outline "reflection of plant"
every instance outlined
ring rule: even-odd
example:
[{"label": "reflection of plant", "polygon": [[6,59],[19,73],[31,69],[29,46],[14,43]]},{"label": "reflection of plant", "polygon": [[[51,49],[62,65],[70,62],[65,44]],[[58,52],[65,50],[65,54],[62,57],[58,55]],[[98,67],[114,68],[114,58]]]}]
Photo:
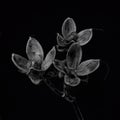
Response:
[{"label": "reflection of plant", "polygon": [[[65,51],[67,52],[66,57],[66,59],[62,60],[55,59],[56,54],[56,50],[54,46],[50,51],[49,51],[44,60],[43,61],[44,55],[43,49],[41,45],[35,38],[29,37],[29,39],[26,46],[26,53],[28,57],[28,60],[25,58],[17,54],[13,53],[12,56],[12,60],[15,66],[24,73],[27,74],[33,84],[38,85],[41,81],[45,82],[45,83],[52,91],[72,104],[75,110],[78,120],[83,120],[83,117],[76,101],[76,98],[70,95],[70,89],[75,86],[79,85],[82,79],[78,77],[88,75],[93,72],[98,68],[100,64],[100,60],[98,59],[93,59],[87,60],[81,63],[82,54],[82,50],[81,46],[85,45],[86,44],[91,40],[92,36],[92,29],[87,29],[82,31],[78,33],[76,33],[76,25],[73,19],[68,17],[63,23],[62,28],[62,37],[58,32],[57,35],[57,43],[56,47],[58,52]],[[52,78],[56,77],[56,74],[58,78],[63,77],[64,77],[63,90],[61,91],[55,87],[55,85],[49,80]],[[52,70],[50,69],[53,62],[53,64],[54,69]]]}]

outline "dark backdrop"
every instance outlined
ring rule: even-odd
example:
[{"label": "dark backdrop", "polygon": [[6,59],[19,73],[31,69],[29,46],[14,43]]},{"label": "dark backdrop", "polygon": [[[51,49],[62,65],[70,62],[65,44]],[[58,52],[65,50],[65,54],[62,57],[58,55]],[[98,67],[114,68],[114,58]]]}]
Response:
[{"label": "dark backdrop", "polygon": [[[112,102],[115,97],[119,95],[115,92],[112,98],[110,94],[113,94],[111,87],[113,88],[114,83],[110,87],[111,72],[112,74],[113,67],[111,64],[114,57],[113,49],[114,41],[115,41],[112,30],[117,26],[117,22],[115,21],[115,17],[110,14],[103,11],[98,12],[94,10],[94,13],[89,12],[89,10],[85,12],[81,11],[80,9],[75,7],[73,9],[61,8],[59,9],[52,10],[47,8],[38,10],[34,12],[32,10],[22,11],[9,11],[2,13],[1,26],[0,36],[1,46],[1,61],[0,63],[1,69],[0,90],[0,98],[2,101],[0,104],[1,116],[3,119],[12,120],[49,120],[47,119],[56,120],[65,120],[63,119],[72,120],[77,120],[74,112],[72,106],[61,98],[57,96],[51,91],[47,87],[43,82],[38,86],[33,85],[27,77],[23,74],[19,73],[17,69],[13,64],[11,60],[11,54],[16,53],[21,55],[27,58],[25,51],[27,41],[30,36],[35,37],[41,44],[44,50],[45,56],[49,50],[56,44],[56,34],[57,32],[61,33],[61,26],[63,22],[67,17],[71,17],[75,20],[77,27],[78,32],[84,29],[91,28],[97,28],[93,30],[93,37],[91,41],[87,45],[83,46],[83,60],[94,58],[98,58],[102,60],[102,63],[99,69],[94,73],[90,75],[88,83],[82,83],[78,86],[73,89],[73,93],[77,98],[81,111],[86,120],[104,120],[108,119],[110,120],[112,111],[117,104]],[[108,70],[110,71],[106,78],[105,77]],[[113,89],[117,92],[117,86]],[[105,67],[107,63],[109,67]],[[59,57],[62,58],[62,55]],[[119,101],[118,99],[115,101]],[[57,79],[54,80],[57,81]]]}]

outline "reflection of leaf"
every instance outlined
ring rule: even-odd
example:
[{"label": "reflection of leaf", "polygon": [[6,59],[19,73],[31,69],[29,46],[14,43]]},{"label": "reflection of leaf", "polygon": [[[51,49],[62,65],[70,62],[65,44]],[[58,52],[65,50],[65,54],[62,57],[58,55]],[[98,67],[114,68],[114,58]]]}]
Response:
[{"label": "reflection of leaf", "polygon": [[12,61],[16,67],[24,73],[28,73],[29,71],[29,63],[27,59],[17,54],[14,54],[13,52],[12,56],[11,60],[12,58]]},{"label": "reflection of leaf", "polygon": [[81,46],[77,43],[73,43],[70,47],[68,51],[66,56],[66,60],[67,64],[70,69],[75,69],[80,62],[82,57],[82,51]]},{"label": "reflection of leaf", "polygon": [[98,59],[89,59],[91,60],[87,60],[81,63],[78,67],[76,71],[77,75],[82,76],[87,75],[93,72],[98,68],[100,64],[100,60]]},{"label": "reflection of leaf", "polygon": [[44,71],[48,69],[53,62],[55,58],[56,54],[56,50],[54,46],[48,53],[45,59],[42,64],[41,69]]},{"label": "reflection of leaf", "polygon": [[80,82],[80,78],[79,78],[75,76],[74,78],[70,78],[69,76],[65,75],[64,78],[65,85],[66,84],[70,86],[74,87],[78,85],[79,85]]},{"label": "reflection of leaf", "polygon": [[43,60],[44,54],[42,46],[40,44],[35,38],[29,37],[29,39],[26,46],[26,53],[29,59],[29,60],[33,60],[39,62],[41,62]]},{"label": "reflection of leaf", "polygon": [[65,20],[62,25],[62,34],[64,38],[67,38],[71,33],[76,32],[76,25],[73,19],[69,17],[66,19]]},{"label": "reflection of leaf", "polygon": [[78,43],[82,46],[86,44],[91,40],[93,33],[92,34],[92,29],[86,29],[84,30],[83,30],[78,33],[78,37],[77,42],[80,42]]}]

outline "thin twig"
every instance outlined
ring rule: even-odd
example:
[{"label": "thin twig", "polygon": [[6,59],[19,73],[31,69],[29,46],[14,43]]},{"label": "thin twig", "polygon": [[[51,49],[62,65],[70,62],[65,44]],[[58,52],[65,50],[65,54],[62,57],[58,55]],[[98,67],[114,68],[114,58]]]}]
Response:
[{"label": "thin twig", "polygon": [[80,120],[84,120],[84,119],[81,112],[76,100],[76,98],[71,96],[69,93],[69,86],[64,85],[64,87],[63,92],[57,89],[52,83],[52,82],[46,79],[44,81],[45,83],[54,93],[63,98],[67,101],[72,104],[73,107],[76,114],[77,119]]},{"label": "thin twig", "polygon": [[[63,88],[65,89],[63,89],[66,97],[65,98],[66,100],[71,103],[73,107],[76,114],[77,119],[80,120],[84,120],[84,119],[81,112],[76,100],[76,98],[71,96],[70,93],[70,91],[71,87],[65,84],[64,84]],[[68,98],[69,98],[70,99],[68,99]],[[67,99],[66,99],[66,98],[67,98]]]},{"label": "thin twig", "polygon": [[77,119],[80,120],[84,120],[83,116],[78,105],[76,100],[72,101],[74,102],[71,102],[72,105],[76,114]]}]

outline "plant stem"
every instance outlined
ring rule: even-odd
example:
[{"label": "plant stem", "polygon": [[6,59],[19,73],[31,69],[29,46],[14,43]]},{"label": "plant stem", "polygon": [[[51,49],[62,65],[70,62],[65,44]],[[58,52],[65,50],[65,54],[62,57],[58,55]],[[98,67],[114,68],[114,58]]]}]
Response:
[{"label": "plant stem", "polygon": [[63,87],[64,89],[63,88],[65,95],[65,99],[72,104],[73,107],[76,114],[77,119],[80,120],[84,120],[84,119],[81,112],[78,104],[75,97],[73,97],[70,95],[70,91],[71,87],[66,85],[65,83]]},{"label": "plant stem", "polygon": [[76,114],[77,119],[80,120],[84,120],[84,119],[81,112],[76,100],[76,98],[71,96],[69,93],[69,86],[64,85],[63,92],[57,89],[52,83],[52,82],[46,79],[44,81],[47,86],[56,94],[61,97],[62,97],[67,101],[72,104],[73,107]]},{"label": "plant stem", "polygon": [[75,100],[71,103],[73,107],[76,114],[77,119],[80,120],[84,120],[84,119],[81,112],[76,100]]}]

